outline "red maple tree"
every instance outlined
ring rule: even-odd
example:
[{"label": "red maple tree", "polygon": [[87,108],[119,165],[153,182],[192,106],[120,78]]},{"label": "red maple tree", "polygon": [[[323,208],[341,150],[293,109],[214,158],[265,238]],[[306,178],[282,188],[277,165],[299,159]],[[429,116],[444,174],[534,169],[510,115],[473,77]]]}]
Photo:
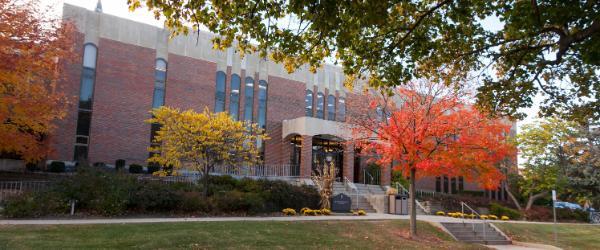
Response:
[{"label": "red maple tree", "polygon": [[356,145],[363,148],[363,152],[376,153],[376,161],[382,166],[389,166],[393,162],[393,168],[410,176],[410,233],[411,237],[416,236],[416,217],[415,182],[418,177],[447,175],[452,177],[463,176],[466,180],[478,182],[485,189],[495,189],[505,177],[497,168],[497,164],[516,152],[515,147],[507,141],[511,125],[505,120],[490,117],[486,114],[467,104],[466,94],[458,90],[439,84],[424,82],[409,83],[392,91],[393,95],[367,95],[369,100],[369,110],[355,113],[350,122],[354,124],[353,133]]},{"label": "red maple tree", "polygon": [[73,51],[73,34],[74,26],[69,22],[64,22],[58,18],[52,18],[51,9],[41,8],[39,0],[0,0],[0,123],[0,155],[6,155],[19,157],[29,162],[36,162],[45,157],[48,151],[46,139],[56,128],[55,121],[64,117],[66,113],[66,107],[72,97],[66,96],[58,83],[64,76],[60,66],[65,63],[74,59],[75,55]]}]

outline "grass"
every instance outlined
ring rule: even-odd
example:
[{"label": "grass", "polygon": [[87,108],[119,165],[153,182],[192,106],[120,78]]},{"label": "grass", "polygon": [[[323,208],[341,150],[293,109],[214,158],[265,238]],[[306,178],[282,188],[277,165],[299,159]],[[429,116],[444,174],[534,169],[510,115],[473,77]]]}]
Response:
[{"label": "grass", "polygon": [[93,225],[16,226],[12,225],[0,226],[0,249],[109,249],[141,248],[146,249],[302,249],[439,249],[485,249],[479,245],[466,244],[454,241],[441,230],[426,223],[419,223],[419,239],[415,240],[407,239],[408,221],[402,220],[392,221],[308,221],[286,222],[205,222]]},{"label": "grass", "polygon": [[537,243],[552,245],[566,249],[596,249],[600,248],[600,226],[583,224],[579,225],[571,224],[557,224],[557,234],[558,242],[555,244],[554,237],[554,226],[551,224],[536,224],[514,223],[495,223],[495,225],[513,239],[517,241]]}]

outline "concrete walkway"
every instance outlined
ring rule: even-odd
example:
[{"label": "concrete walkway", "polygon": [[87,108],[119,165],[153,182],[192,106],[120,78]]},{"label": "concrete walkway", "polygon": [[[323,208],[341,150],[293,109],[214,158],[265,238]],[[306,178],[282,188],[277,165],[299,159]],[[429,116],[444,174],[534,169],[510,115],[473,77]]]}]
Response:
[{"label": "concrete walkway", "polygon": [[[327,221],[350,220],[409,220],[409,215],[397,215],[372,213],[365,216],[338,215],[328,216],[286,216],[264,217],[191,217],[169,218],[125,218],[103,219],[71,219],[67,218],[59,219],[27,219],[21,220],[17,219],[5,220],[0,220],[0,225],[57,225],[80,224],[112,224],[135,223],[152,223],[175,222],[208,222],[231,221]],[[449,222],[462,222],[462,219],[443,216],[427,215],[418,215],[417,220],[434,223]],[[506,221],[512,223],[550,224],[553,223],[543,222],[511,221]],[[475,220],[465,219],[464,222],[483,222],[480,220]],[[495,221],[488,221],[488,222],[499,223],[504,223],[505,221]],[[559,223],[562,224],[576,224],[574,223]]]}]

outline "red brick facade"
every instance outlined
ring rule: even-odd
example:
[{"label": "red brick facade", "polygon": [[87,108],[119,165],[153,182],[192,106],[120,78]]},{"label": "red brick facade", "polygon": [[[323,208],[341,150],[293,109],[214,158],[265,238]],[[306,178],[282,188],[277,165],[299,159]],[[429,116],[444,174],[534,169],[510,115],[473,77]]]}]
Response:
[{"label": "red brick facade", "polygon": [[[145,164],[148,154],[147,149],[150,145],[150,125],[145,122],[150,116],[154,87],[156,50],[112,40],[100,38],[98,44],[98,50],[88,157],[89,162],[104,162],[112,165],[117,159],[124,159],[129,163]],[[306,83],[280,77],[270,76],[266,79],[259,79],[258,73],[242,70],[240,75],[239,120],[244,119],[245,105],[245,79],[248,75],[254,79],[253,100],[253,121],[257,123],[258,117],[259,80],[266,80],[268,84],[267,93],[266,131],[271,139],[265,142],[265,164],[290,164],[292,148],[289,135],[283,138],[282,121],[306,116],[305,109]],[[201,112],[206,108],[214,112],[217,68],[216,63],[172,53],[165,58],[168,64],[165,92],[165,105],[183,110],[192,109]],[[65,79],[62,85],[64,92],[73,99],[65,119],[58,122],[58,128],[50,140],[53,153],[50,159],[72,160],[73,156],[77,118],[77,99],[80,87],[82,64],[83,34],[78,34],[74,47],[80,55],[79,60],[64,66]],[[300,176],[307,177],[312,173],[313,136],[301,135],[302,141],[300,156]],[[353,144],[345,144],[343,158],[343,174],[351,181],[361,180],[362,171],[355,171],[355,153]],[[323,105],[324,119],[328,118],[328,95],[334,95],[338,101],[341,92],[313,86],[313,118],[317,113],[317,93],[323,93]],[[358,94],[346,93],[346,116],[359,111],[351,109],[363,100]],[[225,111],[229,113],[232,69],[229,65],[226,70]],[[389,186],[391,178],[391,166],[381,168],[380,183]],[[419,180],[419,188],[435,190],[435,178]],[[465,189],[472,190],[473,184],[465,182]],[[361,161],[358,165],[366,166],[365,157],[360,157]],[[339,106],[337,100],[334,105],[337,117]]]}]

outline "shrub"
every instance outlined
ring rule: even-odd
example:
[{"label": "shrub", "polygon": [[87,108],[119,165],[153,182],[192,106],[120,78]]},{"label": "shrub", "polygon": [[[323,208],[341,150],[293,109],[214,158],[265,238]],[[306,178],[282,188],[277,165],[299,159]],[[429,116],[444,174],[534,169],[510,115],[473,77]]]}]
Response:
[{"label": "shrub", "polygon": [[538,221],[548,221],[552,220],[552,211],[550,208],[539,206],[532,206],[529,210],[525,212],[525,217],[526,215],[527,220]]},{"label": "shrub", "polygon": [[497,203],[491,203],[490,208],[490,213],[500,216],[506,216],[517,220],[521,218],[521,213],[517,210],[506,207],[503,206]]},{"label": "shrub", "polygon": [[38,167],[38,163],[31,162],[27,162],[26,165],[25,164],[27,170],[32,172],[34,171],[38,171],[41,169]]},{"label": "shrub", "polygon": [[507,216],[501,216],[501,220],[506,221],[510,220],[509,219],[509,217]]},{"label": "shrub", "polygon": [[322,215],[331,215],[331,210],[324,208],[320,210]]},{"label": "shrub", "polygon": [[70,178],[61,181],[53,186],[53,190],[60,194],[67,200],[77,200],[77,209],[87,210],[92,213],[107,215],[117,215],[125,213],[129,201],[130,195],[136,188],[139,184],[135,179],[130,176],[107,171],[102,169],[85,167],[80,168],[76,175]]},{"label": "shrub", "polygon": [[290,208],[285,208],[287,209],[283,209],[282,212],[283,214],[288,216],[292,216],[296,215],[296,211],[294,209]]},{"label": "shrub", "polygon": [[445,216],[446,214],[442,211],[438,211],[437,213],[436,211],[436,215],[441,216]]},{"label": "shrub", "polygon": [[588,212],[581,210],[572,210],[568,208],[557,208],[556,211],[557,219],[561,220],[574,221],[585,222],[589,222],[589,216]]},{"label": "shrub", "polygon": [[138,174],[143,173],[143,167],[141,165],[135,164],[131,164],[129,167],[129,173],[131,173]]},{"label": "shrub", "polygon": [[124,159],[119,159],[115,161],[115,169],[118,171],[124,169],[126,162]]},{"label": "shrub", "polygon": [[147,172],[148,174],[152,174],[160,170],[160,165],[159,165],[155,163],[151,163],[147,165]]},{"label": "shrub", "polygon": [[495,215],[490,215],[487,217],[491,220],[496,220],[499,218]]},{"label": "shrub", "polygon": [[283,181],[278,181],[260,180],[256,181],[247,179],[240,180],[240,190],[243,190],[247,192],[256,192],[260,194],[265,203],[265,211],[271,212],[280,211],[285,208],[290,208],[299,209],[303,207],[318,207],[320,199],[318,192],[314,188],[306,186],[295,186]]},{"label": "shrub", "polygon": [[256,193],[245,193],[235,190],[234,191],[222,192],[215,195],[214,198],[215,204],[219,212],[234,213],[240,213],[255,214],[260,212],[264,212],[264,200]]},{"label": "shrub", "polygon": [[307,207],[306,207],[304,207],[300,209],[300,213],[302,214],[306,213],[304,212],[311,209]]},{"label": "shrub", "polygon": [[367,215],[366,211],[362,209],[358,210],[357,214],[360,216],[364,216]]},{"label": "shrub", "polygon": [[178,208],[185,212],[201,212],[206,213],[211,212],[212,208],[209,200],[205,199],[200,192],[195,192],[179,192],[179,196],[181,197],[181,201]]},{"label": "shrub", "polygon": [[488,216],[486,215],[480,215],[480,219],[485,220],[489,219],[488,218]]},{"label": "shrub", "polygon": [[102,168],[106,167],[106,164],[103,162],[96,162],[92,165],[97,168]]},{"label": "shrub", "polygon": [[61,173],[65,172],[65,163],[61,161],[52,161],[49,166],[48,171],[50,172],[57,173]]},{"label": "shrub", "polygon": [[15,218],[38,217],[48,215],[64,213],[68,212],[69,208],[69,204],[67,200],[65,200],[57,193],[49,191],[45,191],[37,193],[30,193],[30,192],[7,197],[3,201],[4,210],[0,210],[2,215],[8,218]]},{"label": "shrub", "polygon": [[157,182],[148,182],[144,185],[140,185],[134,192],[130,200],[130,207],[132,207],[144,211],[151,211],[155,212],[160,211],[167,211],[176,210],[180,205],[183,199],[180,193],[173,189],[170,185]]}]

